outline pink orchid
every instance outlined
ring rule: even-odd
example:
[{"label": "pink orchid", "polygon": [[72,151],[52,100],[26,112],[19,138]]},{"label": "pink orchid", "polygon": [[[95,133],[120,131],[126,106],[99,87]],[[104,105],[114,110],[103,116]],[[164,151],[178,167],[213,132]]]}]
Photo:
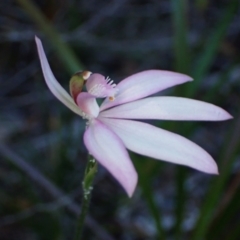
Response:
[{"label": "pink orchid", "polygon": [[[51,70],[45,54],[40,40],[36,37],[36,41],[42,69],[45,80],[49,88],[52,92],[60,101],[77,114],[88,120],[88,126],[84,134],[84,142],[89,153],[95,157],[97,161],[107,169],[123,187],[126,191],[129,197],[131,197],[136,187],[138,176],[126,149],[153,158],[187,166],[211,174],[218,174],[218,169],[216,164],[212,157],[204,150],[196,144],[181,136],[142,122],[130,120],[128,119],[148,119],[171,120],[197,120],[218,121],[230,119],[232,116],[224,110],[217,106],[205,102],[179,97],[146,97],[153,94],[170,87],[190,81],[193,79],[186,75],[167,71],[155,70],[144,71],[130,76],[115,85],[108,79],[99,74],[89,74],[86,83],[87,92],[81,92],[73,99],[61,86],[55,78]],[[106,98],[99,108],[96,98]]]}]

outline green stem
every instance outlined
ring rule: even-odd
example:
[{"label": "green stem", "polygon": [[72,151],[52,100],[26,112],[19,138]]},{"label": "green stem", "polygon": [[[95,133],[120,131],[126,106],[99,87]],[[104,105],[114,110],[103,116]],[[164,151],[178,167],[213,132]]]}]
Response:
[{"label": "green stem", "polygon": [[91,192],[93,188],[93,186],[92,188],[94,178],[97,171],[97,164],[94,158],[90,155],[88,157],[88,162],[85,170],[84,177],[82,184],[83,190],[83,196],[81,210],[79,217],[77,221],[76,233],[75,234],[74,240],[78,240],[82,239],[82,235],[84,224],[85,219],[88,211],[91,197]]},{"label": "green stem", "polygon": [[189,65],[190,61],[189,52],[189,46],[187,38],[188,26],[188,18],[187,20],[188,12],[188,0],[171,0],[172,6],[172,19],[174,30],[174,43],[175,65],[175,70],[182,73],[189,73]]}]

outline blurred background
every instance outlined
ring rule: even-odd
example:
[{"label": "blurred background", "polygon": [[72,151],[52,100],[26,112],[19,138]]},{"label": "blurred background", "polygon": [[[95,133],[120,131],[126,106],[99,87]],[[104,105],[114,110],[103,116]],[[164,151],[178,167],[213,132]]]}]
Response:
[{"label": "blurred background", "polygon": [[79,0],[9,0],[0,2],[0,197],[0,240],[55,240],[72,239],[82,195],[81,184],[87,159],[87,153],[82,141],[85,122],[59,102],[48,89],[43,79],[33,35],[38,36],[42,41],[53,72],[60,83],[67,89],[71,75],[82,68],[111,77],[116,82],[134,73],[149,69],[162,69],[190,74],[195,81],[160,92],[161,95],[171,95],[187,97],[210,102],[225,109],[234,116],[234,120],[223,122],[192,122],[152,121],[154,125],[180,134],[194,141],[210,153],[216,161],[220,170],[220,176],[212,176],[187,168],[151,159],[130,153],[139,174],[138,188],[130,200],[123,190],[104,168],[100,167],[95,182],[89,214],[84,232],[84,239],[119,240],[189,239],[193,240],[212,239],[240,240],[240,107],[240,13],[238,0],[94,0],[83,1]]}]

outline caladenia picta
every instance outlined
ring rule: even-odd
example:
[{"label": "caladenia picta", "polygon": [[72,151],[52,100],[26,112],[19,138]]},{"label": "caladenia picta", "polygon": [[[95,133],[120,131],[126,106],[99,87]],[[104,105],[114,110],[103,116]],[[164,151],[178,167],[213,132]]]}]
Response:
[{"label": "caladenia picta", "polygon": [[[213,174],[218,174],[218,168],[214,160],[206,151],[196,144],[179,135],[156,127],[147,123],[133,120],[157,119],[155,120],[218,121],[228,120],[233,117],[223,109],[212,104],[201,101],[179,97],[159,96],[149,97],[149,96],[167,88],[188,82],[194,79],[184,74],[161,70],[149,70],[140,72],[132,75],[115,84],[110,78],[106,78],[101,74],[88,71],[79,71],[72,76],[70,82],[70,96],[66,91],[58,82],[55,78],[52,72],[45,54],[41,41],[36,36],[36,42],[42,69],[45,80],[50,90],[55,96],[60,101],[75,113],[86,120],[86,129],[83,137],[85,145],[90,155],[99,163],[108,170],[124,189],[130,198],[133,194],[138,180],[138,175],[128,153],[127,149],[142,155],[150,157],[154,159],[187,166],[206,173]],[[99,98],[105,99],[99,106],[97,100]],[[91,192],[91,186],[87,189]]]},{"label": "caladenia picta", "polygon": [[[196,100],[179,97],[148,97],[148,96],[170,87],[192,81],[192,78],[184,74],[161,70],[149,70],[137,73],[126,78],[116,85],[113,81],[98,73],[92,73],[89,71],[80,71],[72,76],[70,83],[70,89],[71,97],[61,86],[55,78],[51,70],[45,54],[40,40],[36,37],[37,46],[44,77],[47,84],[52,93],[64,104],[74,112],[87,120],[87,126],[84,136],[84,142],[87,149],[92,156],[112,174],[123,187],[130,198],[135,190],[137,182],[137,174],[129,156],[127,149],[137,153],[151,157],[155,159],[188,166],[203,172],[213,174],[218,174],[218,169],[216,164],[212,157],[203,149],[194,143],[183,137],[174,133],[161,129],[146,123],[132,120],[133,119],[183,120],[202,121],[221,121],[231,119],[231,115],[223,109],[212,104]],[[99,107],[96,100],[98,98],[105,98]],[[86,91],[82,90],[86,87]]]}]

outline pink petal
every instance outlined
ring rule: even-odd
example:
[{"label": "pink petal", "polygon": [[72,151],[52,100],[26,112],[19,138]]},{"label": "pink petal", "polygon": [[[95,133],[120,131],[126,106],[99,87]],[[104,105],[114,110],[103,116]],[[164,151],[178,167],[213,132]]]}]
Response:
[{"label": "pink petal", "polygon": [[50,90],[55,96],[58,100],[59,100],[70,109],[77,114],[82,116],[82,112],[77,105],[76,105],[71,97],[62,86],[58,83],[53,74],[51,70],[47,59],[45,53],[40,39],[36,37],[35,38],[35,39],[37,46],[39,56],[43,73],[46,83]]},{"label": "pink petal", "polygon": [[181,136],[167,131],[162,129],[157,128],[148,124],[129,120],[102,118],[99,119],[105,124],[120,137],[126,147],[130,150],[134,152],[154,158],[160,160],[162,160],[178,164],[185,165],[204,172],[214,174],[218,173],[217,165],[209,154],[204,150],[194,143],[185,138]]},{"label": "pink petal", "polygon": [[76,101],[77,101],[77,104],[83,112],[87,114],[87,116],[89,116],[95,118],[98,116],[99,112],[99,107],[97,103],[96,98],[90,94],[86,92],[81,92],[83,93],[78,94]]},{"label": "pink petal", "polygon": [[117,86],[118,92],[114,101],[110,101],[106,98],[99,110],[103,110],[107,108],[139,99],[140,99],[153,94],[170,87],[187,82],[192,80],[192,78],[186,75],[178,73],[168,71],[156,70],[147,70],[149,71],[144,71],[130,76],[120,82]]},{"label": "pink petal", "polygon": [[232,118],[231,115],[221,108],[212,104],[196,100],[189,99],[185,98],[175,97],[150,97],[121,105],[104,111],[99,114],[103,117],[106,117],[128,119],[147,119],[186,120],[196,120],[217,121],[226,120]]},{"label": "pink petal", "polygon": [[114,98],[117,91],[118,90],[114,87],[117,85],[112,83],[114,82],[107,78],[106,80],[103,75],[96,73],[90,76],[87,81],[86,84],[87,91],[94,96],[100,98],[110,97]]},{"label": "pink petal", "polygon": [[94,156],[99,163],[100,163],[116,178],[126,191],[129,197],[131,197],[135,189],[137,182],[137,174],[126,149],[123,144],[119,137],[106,126],[102,123],[96,119],[91,122],[90,126],[86,131],[84,135],[84,142],[90,154]]}]

